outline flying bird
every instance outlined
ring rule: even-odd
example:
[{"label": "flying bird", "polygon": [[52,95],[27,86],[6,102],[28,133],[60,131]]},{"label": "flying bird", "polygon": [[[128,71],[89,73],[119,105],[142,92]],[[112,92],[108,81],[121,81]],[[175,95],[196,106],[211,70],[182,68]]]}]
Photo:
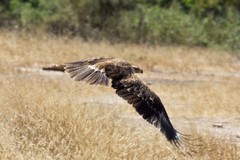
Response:
[{"label": "flying bird", "polygon": [[60,65],[53,65],[48,67],[44,67],[43,70],[47,70],[60,71],[68,73],[70,77],[76,81],[82,81],[87,83],[91,85],[101,85],[108,86],[111,80],[111,86],[115,91],[117,95],[121,97],[134,107],[137,112],[148,122],[158,128],[166,137],[168,141],[178,146],[179,146],[182,139],[183,135],[174,128],[165,109],[163,104],[160,99],[141,79],[137,77],[136,73],[143,73],[143,70],[138,67],[133,65],[126,61],[122,59],[116,58],[93,58],[85,60],[67,63]]}]

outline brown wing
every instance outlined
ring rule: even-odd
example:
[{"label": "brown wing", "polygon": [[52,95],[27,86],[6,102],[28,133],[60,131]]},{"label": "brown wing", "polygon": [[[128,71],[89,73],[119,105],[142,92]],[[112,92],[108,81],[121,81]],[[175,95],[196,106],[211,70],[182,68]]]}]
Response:
[{"label": "brown wing", "polygon": [[112,81],[112,86],[115,90],[116,88],[116,93],[130,104],[134,105],[133,106],[136,110],[143,118],[156,127],[160,129],[160,130],[166,137],[169,141],[175,143],[173,144],[178,144],[180,134],[173,127],[171,123],[163,105],[159,97],[153,92],[138,78],[134,75],[120,80],[119,81],[115,80]]},{"label": "brown wing", "polygon": [[109,61],[113,58],[92,58],[94,59],[89,59],[87,60],[74,62],[66,63],[65,66],[65,72],[67,72],[70,76],[72,78],[77,81],[83,81],[88,83],[92,85],[94,84],[95,85],[99,84],[100,85],[108,85],[109,81],[109,79],[106,74],[105,70],[104,65],[99,65],[103,63],[104,62]]}]

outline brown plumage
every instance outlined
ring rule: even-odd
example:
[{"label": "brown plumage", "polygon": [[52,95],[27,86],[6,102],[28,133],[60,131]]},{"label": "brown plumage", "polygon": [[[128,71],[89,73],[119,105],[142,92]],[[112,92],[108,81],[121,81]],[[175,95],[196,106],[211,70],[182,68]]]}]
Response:
[{"label": "brown plumage", "polygon": [[134,107],[139,114],[147,121],[152,124],[156,127],[166,136],[167,140],[174,144],[178,146],[182,135],[176,130],[174,128],[170,121],[166,111],[159,97],[139,78],[134,73],[143,73],[142,69],[132,65],[124,60],[116,58],[94,58],[86,60],[68,63],[61,65],[55,65],[48,67],[42,68],[45,70],[64,71],[70,75],[70,77],[77,81],[83,81],[89,84],[94,85],[108,85],[111,79],[112,87],[116,90],[116,94],[121,97]]}]

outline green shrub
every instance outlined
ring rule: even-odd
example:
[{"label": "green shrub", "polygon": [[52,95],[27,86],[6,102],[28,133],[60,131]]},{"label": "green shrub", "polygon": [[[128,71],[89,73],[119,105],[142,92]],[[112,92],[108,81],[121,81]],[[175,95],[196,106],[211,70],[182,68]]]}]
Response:
[{"label": "green shrub", "polygon": [[150,1],[146,0],[60,0],[4,0],[0,2],[0,26],[10,27],[15,25],[32,30],[40,28],[58,34],[66,34],[79,35],[86,39],[91,38],[95,39],[104,38],[126,40],[136,42],[155,44],[159,43],[164,44],[178,44],[202,46],[236,50],[240,49],[240,1],[234,0],[227,1],[223,0],[216,0],[212,1],[202,0],[154,0]]},{"label": "green shrub", "polygon": [[15,20],[17,24],[23,27],[28,28],[42,27],[53,32],[58,33],[63,33],[77,26],[78,22],[71,4],[70,1],[64,0],[55,0],[51,1],[45,0],[11,0],[9,3],[9,7],[11,18]]}]

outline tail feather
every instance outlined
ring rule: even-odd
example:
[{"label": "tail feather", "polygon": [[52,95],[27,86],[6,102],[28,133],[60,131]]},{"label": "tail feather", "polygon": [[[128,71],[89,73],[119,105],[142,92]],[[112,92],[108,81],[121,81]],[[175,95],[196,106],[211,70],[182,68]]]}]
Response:
[{"label": "tail feather", "polygon": [[59,65],[56,64],[49,66],[41,68],[44,70],[51,71],[57,71],[64,72],[65,70],[65,65]]}]

